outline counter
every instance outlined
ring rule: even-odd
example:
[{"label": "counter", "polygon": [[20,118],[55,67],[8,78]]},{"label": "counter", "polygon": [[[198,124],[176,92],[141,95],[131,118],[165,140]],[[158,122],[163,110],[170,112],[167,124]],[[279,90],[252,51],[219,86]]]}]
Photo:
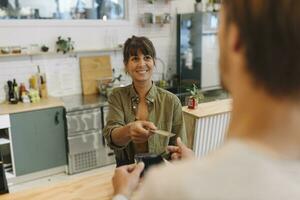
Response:
[{"label": "counter", "polygon": [[22,112],[31,111],[37,110],[50,108],[57,107],[62,107],[64,106],[64,102],[60,99],[55,97],[50,97],[46,98],[42,98],[40,102],[34,103],[24,103],[20,102],[17,104],[11,104],[8,102],[4,102],[0,104],[0,115],[5,114],[10,114]]},{"label": "counter", "polygon": [[80,110],[88,109],[93,108],[104,106],[108,106],[107,98],[103,97],[105,96],[97,95],[88,95],[84,96],[80,94],[76,95],[65,96],[61,97],[61,99],[64,103],[65,108],[67,112],[75,111]]},{"label": "counter", "polygon": [[231,99],[226,99],[222,100],[218,100],[210,102],[204,103],[200,103],[196,109],[188,109],[187,105],[183,107],[183,112],[192,116],[196,118],[200,118],[203,117],[217,114],[231,111],[231,107],[232,101]]},{"label": "counter", "polygon": [[228,125],[230,120],[230,116],[232,100],[230,99],[226,99],[222,100],[218,100],[206,103],[200,103],[196,109],[188,109],[187,107],[183,107],[183,112],[186,128],[188,143],[188,147],[193,149],[197,156],[203,156],[215,149],[219,147],[223,142],[225,138]]},{"label": "counter", "polygon": [[40,102],[34,103],[24,103],[20,102],[17,104],[10,104],[10,103],[6,101],[7,102],[0,103],[0,115],[6,114],[10,114],[22,112],[31,111],[50,108],[57,107],[65,107],[66,111],[68,112],[77,110],[81,110],[98,107],[105,106],[109,105],[108,104],[107,100],[105,97],[98,95],[93,95],[83,96],[80,94],[76,95],[74,95],[59,97],[54,97],[42,98]]},{"label": "counter", "polygon": [[47,186],[35,188],[18,192],[1,195],[1,200],[63,200],[82,200],[86,199],[91,200],[110,200],[113,195],[113,188],[112,184],[111,179],[113,175],[115,166],[111,165],[113,166],[106,167],[102,170],[91,175],[84,177],[71,177],[71,180],[65,181],[58,183],[51,183]]}]

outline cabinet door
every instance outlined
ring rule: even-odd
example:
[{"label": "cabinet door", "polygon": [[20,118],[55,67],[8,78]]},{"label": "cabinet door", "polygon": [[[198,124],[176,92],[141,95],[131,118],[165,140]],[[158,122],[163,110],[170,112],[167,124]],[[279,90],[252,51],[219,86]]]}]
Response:
[{"label": "cabinet door", "polygon": [[35,122],[36,126],[37,138],[38,144],[37,142],[39,152],[37,154],[41,165],[39,166],[44,169],[47,169],[59,166],[65,165],[67,164],[66,143],[67,139],[65,129],[65,120],[63,108],[53,108],[51,109],[41,110],[35,112]]},{"label": "cabinet door", "polygon": [[63,108],[54,108],[50,109],[19,113],[10,115],[11,123],[11,132],[12,136],[13,152],[15,163],[15,171],[17,176],[26,174],[59,166],[66,164],[66,138],[65,134]]}]

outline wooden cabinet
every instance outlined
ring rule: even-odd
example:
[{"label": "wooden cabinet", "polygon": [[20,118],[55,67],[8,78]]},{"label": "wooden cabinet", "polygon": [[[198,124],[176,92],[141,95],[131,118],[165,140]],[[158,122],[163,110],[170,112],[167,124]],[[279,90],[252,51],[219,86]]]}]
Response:
[{"label": "wooden cabinet", "polygon": [[16,176],[27,174],[68,164],[67,163],[66,146],[65,123],[64,111],[63,107],[58,107],[56,108],[46,109],[28,112],[17,113],[10,115],[12,142],[15,171]]},{"label": "wooden cabinet", "polygon": [[183,111],[188,141],[188,147],[193,149],[197,157],[201,157],[206,155],[210,152],[220,147],[223,143],[226,138],[227,130],[230,121],[231,103],[230,98],[225,100],[221,100],[205,103],[199,104],[197,109],[188,109],[187,107],[183,107]]}]

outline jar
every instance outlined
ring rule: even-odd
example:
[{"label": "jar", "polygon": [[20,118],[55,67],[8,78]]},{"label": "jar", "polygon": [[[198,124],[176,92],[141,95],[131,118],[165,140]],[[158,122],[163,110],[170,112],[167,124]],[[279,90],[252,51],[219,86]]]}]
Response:
[{"label": "jar", "polygon": [[189,109],[196,109],[198,105],[197,99],[191,96],[188,98],[188,100],[187,105]]}]

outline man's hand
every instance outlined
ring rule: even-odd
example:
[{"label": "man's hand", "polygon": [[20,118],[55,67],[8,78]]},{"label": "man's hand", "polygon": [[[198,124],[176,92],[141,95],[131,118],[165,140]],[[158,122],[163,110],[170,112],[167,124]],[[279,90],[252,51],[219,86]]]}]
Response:
[{"label": "man's hand", "polygon": [[130,123],[129,128],[129,132],[131,139],[134,143],[143,143],[147,141],[149,137],[153,134],[150,130],[154,130],[157,129],[155,125],[151,122],[145,121],[137,121]]},{"label": "man's hand", "polygon": [[171,154],[171,159],[173,160],[186,159],[190,159],[195,157],[193,151],[185,146],[185,145],[181,140],[179,136],[177,139],[177,146],[168,146],[167,149]]},{"label": "man's hand", "polygon": [[139,183],[140,175],[144,168],[144,164],[145,163],[141,162],[137,164],[135,164],[123,166],[116,168],[115,173],[112,179],[113,186],[114,190],[114,195],[121,194],[127,196],[129,199],[133,191],[134,192],[137,187]]}]

